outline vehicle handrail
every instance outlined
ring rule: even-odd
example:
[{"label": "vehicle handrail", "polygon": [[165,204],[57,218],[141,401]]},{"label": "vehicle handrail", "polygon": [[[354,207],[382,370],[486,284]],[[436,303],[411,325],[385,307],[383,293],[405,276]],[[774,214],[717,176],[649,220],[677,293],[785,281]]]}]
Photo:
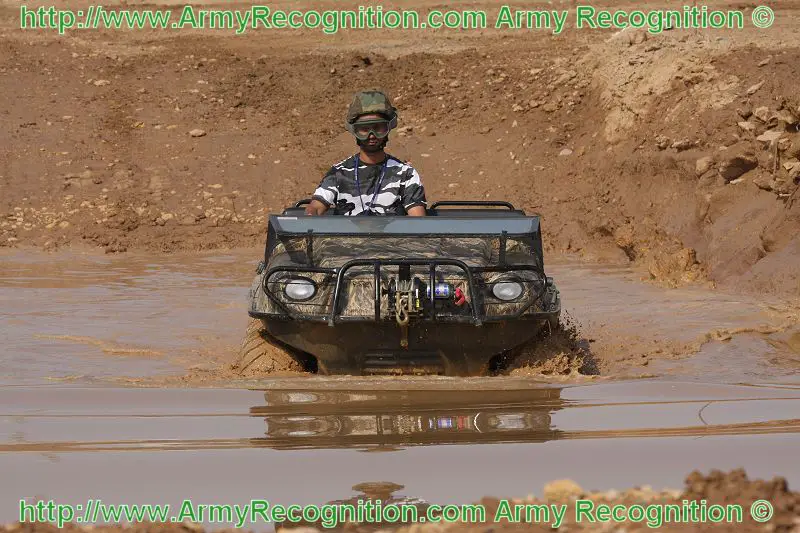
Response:
[{"label": "vehicle handrail", "polygon": [[455,207],[459,206],[466,207],[472,206],[477,207],[505,207],[512,211],[517,209],[510,203],[503,201],[457,201],[448,200],[444,201],[439,201],[432,204],[430,209],[435,209],[441,206],[448,207]]}]

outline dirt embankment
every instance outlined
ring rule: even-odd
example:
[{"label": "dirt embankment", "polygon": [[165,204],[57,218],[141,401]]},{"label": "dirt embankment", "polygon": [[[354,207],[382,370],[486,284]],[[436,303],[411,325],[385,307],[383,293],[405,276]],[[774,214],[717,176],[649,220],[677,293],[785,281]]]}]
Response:
[{"label": "dirt embankment", "polygon": [[487,38],[481,47],[391,56],[331,48],[329,53],[274,47],[268,53],[248,42],[192,36],[150,41],[117,33],[100,38],[70,37],[49,40],[8,31],[0,42],[0,93],[15,96],[0,101],[0,113],[8,126],[0,133],[0,246],[32,245],[51,249],[83,242],[115,253],[140,248],[164,252],[257,245],[263,238],[266,215],[309,195],[327,167],[355,149],[340,123],[351,92],[377,85],[389,91],[401,111],[401,127],[392,137],[389,150],[419,167],[431,199],[508,199],[542,215],[548,249],[604,260],[633,262],[649,270],[651,277],[671,283],[709,279],[720,284],[800,297],[800,192],[800,102],[796,88],[800,62],[800,47],[754,48],[700,34],[674,31],[655,36],[625,32],[572,40],[550,38]]}]

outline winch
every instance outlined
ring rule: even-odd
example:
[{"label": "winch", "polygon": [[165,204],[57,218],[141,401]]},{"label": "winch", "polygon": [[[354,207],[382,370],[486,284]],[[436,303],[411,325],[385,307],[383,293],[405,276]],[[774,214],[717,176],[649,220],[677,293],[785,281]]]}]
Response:
[{"label": "winch", "polygon": [[398,279],[391,278],[384,292],[388,297],[388,306],[389,312],[394,314],[394,318],[401,329],[401,347],[408,348],[408,326],[411,316],[422,316],[427,312],[436,311],[453,305],[460,306],[467,302],[462,290],[447,282],[435,282],[432,286],[418,277],[411,277],[410,270],[407,266],[400,266]]}]

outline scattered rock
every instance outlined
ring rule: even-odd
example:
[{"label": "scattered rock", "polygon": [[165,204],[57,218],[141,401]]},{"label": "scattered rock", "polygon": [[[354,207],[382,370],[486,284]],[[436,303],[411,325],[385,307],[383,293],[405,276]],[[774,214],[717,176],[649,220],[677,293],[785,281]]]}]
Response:
[{"label": "scattered rock", "polygon": [[771,144],[778,140],[783,134],[783,132],[774,130],[769,130],[764,133],[756,138],[757,141],[766,143]]},{"label": "scattered rock", "polygon": [[750,87],[746,90],[747,95],[751,95],[755,94],[764,84],[765,82],[763,79],[762,81]]},{"label": "scattered rock", "polygon": [[772,56],[768,56],[767,58],[758,63],[758,67],[762,67],[766,66],[771,63],[772,59]]},{"label": "scattered rock", "polygon": [[751,170],[755,169],[758,165],[758,160],[753,156],[749,154],[743,154],[731,157],[730,157],[722,161],[719,167],[719,173],[728,183],[740,177]]},{"label": "scattered rock", "polygon": [[635,238],[635,234],[633,225],[628,224],[619,227],[612,233],[615,240],[615,244],[625,253],[628,259],[632,261],[636,259]]},{"label": "scattered rock", "polygon": [[99,80],[95,80],[93,83],[93,85],[98,86],[105,86],[110,85],[111,82],[107,80],[101,79]]},{"label": "scattered rock", "polygon": [[685,273],[690,272],[697,263],[696,254],[695,250],[691,248],[685,248],[673,253],[664,252],[658,253],[652,258],[648,265],[648,269],[652,277],[657,280],[664,281],[680,279],[686,279]]},{"label": "scattered rock", "polygon": [[800,159],[800,135],[795,135],[791,142],[791,146],[786,150],[786,154],[788,157]]},{"label": "scattered rock", "polygon": [[204,136],[208,133],[204,130],[200,129],[192,129],[189,133],[190,136],[195,138]]},{"label": "scattered rock", "polygon": [[798,124],[799,121],[797,116],[794,113],[787,109],[782,109],[772,115],[771,120],[775,120],[786,130],[791,129]]},{"label": "scattered rock", "polygon": [[796,180],[800,181],[800,178],[795,178],[795,180],[789,179],[775,179],[773,186],[773,192],[780,195],[790,195],[796,190],[794,186]]},{"label": "scattered rock", "polygon": [[696,176],[699,177],[709,171],[713,166],[714,160],[712,156],[708,156],[700,158],[696,162]]},{"label": "scattered rock", "polygon": [[697,143],[693,142],[688,139],[682,139],[672,143],[671,147],[679,152],[687,150],[694,147]]},{"label": "scattered rock", "polygon": [[104,252],[108,254],[115,253],[119,253],[126,252],[128,248],[125,244],[117,242],[113,242],[104,248]]},{"label": "scattered rock", "polygon": [[543,495],[546,500],[553,501],[565,501],[572,500],[581,496],[584,491],[576,482],[568,479],[564,479],[562,480],[557,480],[547,483],[543,489]]},{"label": "scattered rock", "polygon": [[573,70],[570,70],[565,72],[554,81],[555,85],[562,85],[568,82],[573,79],[577,76],[577,72]]},{"label": "scattered rock", "polygon": [[670,146],[670,141],[667,137],[662,135],[658,135],[655,140],[656,144],[656,145],[660,150],[664,150]]},{"label": "scattered rock", "polygon": [[570,148],[565,148],[560,151],[559,156],[569,156],[573,154],[573,150],[569,149]]},{"label": "scattered rock", "polygon": [[609,39],[609,41],[618,41],[629,46],[641,44],[648,40],[648,36],[646,30],[636,29],[632,29],[628,27],[613,34]]},{"label": "scattered rock", "polygon": [[102,179],[97,176],[90,170],[86,170],[78,174],[67,174],[63,176],[64,184],[65,189],[72,186],[81,187],[85,187],[94,184],[102,184]]},{"label": "scattered rock", "polygon": [[558,110],[558,105],[552,102],[551,102],[544,105],[543,108],[544,111],[550,113],[554,112]]},{"label": "scattered rock", "polygon": [[757,176],[753,179],[753,183],[760,189],[770,192],[772,192],[774,188],[774,180],[771,175],[766,173],[762,173]]},{"label": "scattered rock", "polygon": [[752,122],[746,121],[740,121],[739,123],[738,121],[738,126],[743,130],[748,132],[752,132],[755,130],[755,126]]},{"label": "scattered rock", "polygon": [[787,169],[789,173],[789,178],[793,183],[797,183],[800,178],[800,162],[794,162],[791,167]]},{"label": "scattered rock", "polygon": [[456,88],[461,87],[461,82],[458,80],[454,80],[449,83],[449,87],[454,88]]},{"label": "scattered rock", "polygon": [[764,106],[756,108],[753,112],[753,115],[762,122],[765,123],[769,120],[770,114],[769,109]]}]

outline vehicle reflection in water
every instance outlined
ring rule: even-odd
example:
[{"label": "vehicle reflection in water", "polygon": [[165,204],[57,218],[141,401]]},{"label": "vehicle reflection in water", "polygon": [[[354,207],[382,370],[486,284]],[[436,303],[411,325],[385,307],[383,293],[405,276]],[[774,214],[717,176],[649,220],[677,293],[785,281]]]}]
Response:
[{"label": "vehicle reflection in water", "polygon": [[319,448],[362,448],[368,451],[389,451],[400,447],[422,445],[526,442],[543,442],[560,438],[563,433],[551,427],[551,414],[563,407],[559,388],[532,388],[521,390],[369,390],[365,391],[271,390],[265,392],[265,405],[250,408],[251,416],[263,416],[266,423],[265,437],[253,439],[252,445],[280,449]]}]

